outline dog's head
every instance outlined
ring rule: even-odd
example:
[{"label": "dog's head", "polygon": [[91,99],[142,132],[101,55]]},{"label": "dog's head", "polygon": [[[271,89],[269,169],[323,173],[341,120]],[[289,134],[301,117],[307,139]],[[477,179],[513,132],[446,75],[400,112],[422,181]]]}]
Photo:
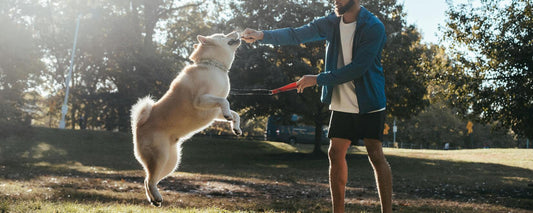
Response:
[{"label": "dog's head", "polygon": [[237,32],[233,32],[226,35],[222,34],[215,34],[208,36],[197,35],[197,39],[199,43],[194,45],[195,50],[193,52],[190,57],[191,61],[197,62],[201,60],[214,60],[218,61],[222,63],[229,63],[230,66],[233,61],[235,52],[241,43],[240,36]]}]

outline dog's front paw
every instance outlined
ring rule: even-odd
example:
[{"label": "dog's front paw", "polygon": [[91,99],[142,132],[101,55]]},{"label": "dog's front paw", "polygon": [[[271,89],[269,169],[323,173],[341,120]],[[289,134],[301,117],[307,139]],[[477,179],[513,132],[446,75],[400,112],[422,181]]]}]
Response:
[{"label": "dog's front paw", "polygon": [[234,134],[239,136],[242,135],[242,130],[239,128],[234,128],[232,129]]}]

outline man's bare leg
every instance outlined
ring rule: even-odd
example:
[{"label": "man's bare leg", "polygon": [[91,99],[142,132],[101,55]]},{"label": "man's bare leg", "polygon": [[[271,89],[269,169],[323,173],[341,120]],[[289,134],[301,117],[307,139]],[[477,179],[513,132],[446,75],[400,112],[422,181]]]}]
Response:
[{"label": "man's bare leg", "polygon": [[329,178],[333,212],[336,213],[340,213],[344,212],[344,208],[345,188],[347,181],[348,175],[348,171],[346,159],[346,153],[351,143],[351,141],[347,139],[335,138],[331,138],[330,145],[328,153],[330,166],[329,169]]},{"label": "man's bare leg", "polygon": [[392,212],[392,174],[390,166],[385,157],[383,153],[381,141],[374,139],[364,139],[364,143],[368,153],[368,157],[371,163],[375,173],[375,177],[380,199],[381,203],[381,211],[384,213],[388,213]]}]

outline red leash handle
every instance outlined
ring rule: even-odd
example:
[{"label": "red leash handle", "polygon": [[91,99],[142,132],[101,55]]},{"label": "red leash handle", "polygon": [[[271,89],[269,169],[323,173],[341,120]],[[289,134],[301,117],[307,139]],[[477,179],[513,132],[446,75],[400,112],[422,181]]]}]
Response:
[{"label": "red leash handle", "polygon": [[288,84],[279,88],[278,88],[271,90],[271,93],[272,95],[275,94],[282,92],[284,92],[292,90],[297,89],[297,83],[295,82]]}]

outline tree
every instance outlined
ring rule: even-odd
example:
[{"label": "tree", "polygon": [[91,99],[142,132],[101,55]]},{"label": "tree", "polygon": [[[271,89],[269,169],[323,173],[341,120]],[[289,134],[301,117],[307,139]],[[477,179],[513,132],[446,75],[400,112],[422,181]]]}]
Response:
[{"label": "tree", "polygon": [[450,3],[450,9],[447,13],[449,18],[446,24],[445,38],[451,45],[451,51],[457,62],[456,66],[463,72],[450,72],[444,77],[453,83],[451,90],[458,95],[452,104],[463,112],[485,123],[500,122],[502,127],[511,128],[514,132],[533,139],[533,74],[531,70],[533,63],[533,21],[532,4],[530,0],[518,0],[507,2],[492,0],[480,0],[482,6],[476,7],[471,4],[462,4],[455,7]]},{"label": "tree", "polygon": [[[401,142],[404,148],[419,148],[442,149],[447,142],[453,148],[471,148],[494,147],[508,148],[517,146],[516,142],[513,138],[513,135],[504,130],[497,130],[493,127],[500,125],[496,122],[488,124],[473,123],[473,133],[470,135],[467,128],[468,120],[465,120],[458,116],[457,110],[448,106],[446,100],[436,99],[430,105],[417,115],[407,119],[401,119],[397,120],[398,128],[397,141]],[[384,138],[390,139],[390,134]]]},{"label": "tree", "polygon": [[382,56],[382,63],[385,75],[387,103],[387,111],[391,116],[406,119],[416,115],[424,109],[429,103],[426,97],[427,92],[428,72],[432,70],[424,66],[422,56],[427,49],[425,45],[421,44],[421,36],[415,26],[407,24],[405,18],[406,15],[403,10],[403,4],[398,4],[396,0],[374,1],[365,1],[361,3],[372,12],[384,23],[387,36],[387,42],[384,48]]},{"label": "tree", "polygon": [[40,54],[36,45],[32,40],[32,35],[25,26],[14,21],[8,16],[4,10],[0,8],[0,26],[4,29],[8,29],[9,33],[0,33],[0,127],[0,136],[4,136],[15,133],[13,131],[18,126],[22,125],[29,126],[31,119],[31,110],[25,110],[25,106],[29,103],[23,98],[24,94],[29,87],[28,80],[30,76],[38,74],[43,67],[41,63],[38,59]]},{"label": "tree", "polygon": [[[304,74],[316,74],[323,70],[324,42],[313,42],[308,44],[275,47],[267,45],[245,44],[239,50],[230,75],[231,82],[233,88],[263,88],[272,89],[296,81]],[[326,106],[320,102],[319,88],[314,87],[301,94],[289,92],[273,96],[231,96],[230,101],[233,107],[239,109],[244,109],[242,115],[243,119],[259,116],[277,116],[283,118],[284,122],[290,123],[292,113],[302,116],[301,122],[315,126],[315,147],[313,153],[322,155],[321,144],[322,126],[327,123],[329,113]],[[316,17],[323,16],[331,7],[323,1],[268,1],[246,1],[232,3],[230,7],[235,15],[226,23],[231,27],[238,28],[250,27],[254,28],[265,29],[300,26],[311,21]]]},{"label": "tree", "polygon": [[[38,78],[33,80],[43,85],[40,89],[49,93],[51,98],[64,97],[65,79],[67,69],[69,65],[76,17],[81,17],[81,21],[76,52],[67,120],[73,129],[79,118],[84,117],[91,128],[117,129],[121,131],[129,131],[129,110],[137,98],[147,95],[160,96],[166,91],[177,70],[184,65],[183,61],[177,61],[170,52],[165,51],[153,38],[158,24],[163,20],[173,19],[177,16],[187,16],[179,11],[198,5],[194,2],[184,3],[171,0],[150,1],[146,0],[78,1],[62,1],[57,2],[16,0],[7,4],[8,11],[13,11],[12,18],[29,26],[36,42],[44,54],[43,59],[46,63],[46,67]],[[54,110],[61,107],[49,107]],[[52,102],[58,105],[62,102]]]}]

